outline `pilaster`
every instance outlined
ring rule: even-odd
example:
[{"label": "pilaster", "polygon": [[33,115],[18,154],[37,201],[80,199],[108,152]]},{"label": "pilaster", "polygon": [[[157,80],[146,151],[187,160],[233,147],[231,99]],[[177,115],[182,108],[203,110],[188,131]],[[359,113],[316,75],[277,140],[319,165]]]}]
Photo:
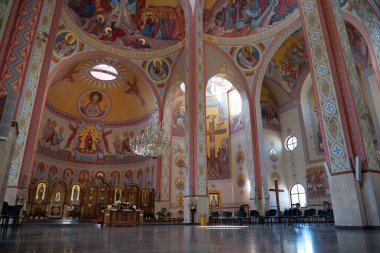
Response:
[{"label": "pilaster", "polygon": [[316,93],[319,120],[322,131],[325,153],[331,176],[329,180],[336,225],[341,226],[366,226],[371,223],[368,219],[368,211],[366,207],[365,196],[363,196],[360,184],[354,180],[354,157],[359,156],[371,167],[377,167],[373,161],[374,147],[367,135],[366,130],[368,126],[358,115],[362,115],[364,106],[358,85],[358,79],[353,61],[352,54],[338,2],[310,0],[299,0],[301,14],[305,38],[307,45],[314,89]]}]

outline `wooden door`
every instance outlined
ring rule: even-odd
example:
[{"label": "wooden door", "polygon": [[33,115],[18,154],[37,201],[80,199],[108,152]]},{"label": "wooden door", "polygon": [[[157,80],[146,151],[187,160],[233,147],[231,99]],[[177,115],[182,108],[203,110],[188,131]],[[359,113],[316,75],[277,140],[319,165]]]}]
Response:
[{"label": "wooden door", "polygon": [[97,218],[97,207],[98,191],[96,187],[92,186],[89,187],[84,189],[83,188],[82,201],[82,206],[83,208],[82,217],[86,219],[90,219]]}]

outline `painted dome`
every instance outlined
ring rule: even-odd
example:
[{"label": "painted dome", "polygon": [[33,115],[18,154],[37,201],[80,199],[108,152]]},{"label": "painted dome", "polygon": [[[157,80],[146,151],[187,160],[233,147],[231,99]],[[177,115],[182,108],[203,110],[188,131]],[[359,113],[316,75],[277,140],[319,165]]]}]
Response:
[{"label": "painted dome", "polygon": [[149,52],[162,50],[166,54],[176,50],[183,46],[182,42],[185,37],[185,20],[182,8],[178,0],[95,0],[91,1],[83,0],[65,0],[63,18],[66,25],[76,34],[80,40],[84,41],[89,45],[97,49],[122,55],[135,56],[149,56]]},{"label": "painted dome", "polygon": [[106,124],[125,124],[129,122],[143,121],[148,117],[154,105],[152,92],[146,83],[128,67],[114,60],[110,59],[92,58],[94,59],[86,59],[62,69],[56,76],[48,91],[46,105],[49,110],[69,120],[75,120],[100,121]]}]

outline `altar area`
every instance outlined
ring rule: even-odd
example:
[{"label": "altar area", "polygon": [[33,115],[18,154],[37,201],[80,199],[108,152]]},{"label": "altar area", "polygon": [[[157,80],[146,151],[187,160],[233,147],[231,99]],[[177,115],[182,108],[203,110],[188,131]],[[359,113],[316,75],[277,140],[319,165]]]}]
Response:
[{"label": "altar area", "polygon": [[[49,218],[61,219],[68,218],[87,220],[93,220],[106,221],[110,225],[134,225],[141,224],[140,220],[140,216],[151,214],[154,212],[154,203],[155,193],[154,189],[146,188],[140,188],[137,184],[121,185],[115,185],[107,181],[103,173],[98,173],[96,177],[83,184],[77,183],[68,184],[60,179],[50,185],[48,181],[39,181],[32,183],[29,189],[29,196],[27,204],[27,217],[36,219]],[[127,203],[131,208],[127,208],[119,210],[114,203]]]},{"label": "altar area", "polygon": [[140,210],[136,210],[124,209],[119,210],[115,208],[111,208],[106,210],[104,216],[104,225],[113,226],[134,226],[139,225],[143,223],[143,215]]}]

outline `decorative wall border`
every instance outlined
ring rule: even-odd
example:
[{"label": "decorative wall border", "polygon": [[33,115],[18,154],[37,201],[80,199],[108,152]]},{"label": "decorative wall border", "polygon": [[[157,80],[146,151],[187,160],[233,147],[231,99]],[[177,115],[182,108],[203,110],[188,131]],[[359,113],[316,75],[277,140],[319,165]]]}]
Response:
[{"label": "decorative wall border", "polygon": [[[16,144],[15,151],[13,155],[12,163],[10,169],[8,182],[8,186],[17,186],[19,182],[24,155],[26,148],[27,141],[29,141],[36,138],[28,134],[31,123],[33,111],[36,103],[40,102],[36,97],[38,85],[45,77],[41,73],[44,63],[46,67],[46,60],[44,60],[45,55],[49,55],[48,51],[53,52],[52,43],[50,43],[50,48],[48,48],[48,42],[39,41],[34,45],[27,73],[25,70],[26,76],[25,88],[22,91],[21,109],[18,116],[19,122],[19,133]],[[38,25],[38,34],[48,33],[48,31],[56,31],[58,27],[59,19],[54,20],[53,18],[54,14],[60,13],[60,8],[62,7],[63,1],[57,2],[54,0],[49,1],[44,1],[43,9],[41,15],[40,23]]]},{"label": "decorative wall border", "polygon": [[319,121],[323,122],[321,128],[325,149],[326,159],[330,169],[333,173],[351,170],[348,151],[340,111],[332,74],[332,69],[330,65],[324,37],[321,26],[321,21],[315,0],[299,0],[301,13],[301,17],[303,25],[305,38],[310,58],[310,64],[312,68],[312,74],[313,86],[316,92],[316,99],[319,101],[318,108]]}]

